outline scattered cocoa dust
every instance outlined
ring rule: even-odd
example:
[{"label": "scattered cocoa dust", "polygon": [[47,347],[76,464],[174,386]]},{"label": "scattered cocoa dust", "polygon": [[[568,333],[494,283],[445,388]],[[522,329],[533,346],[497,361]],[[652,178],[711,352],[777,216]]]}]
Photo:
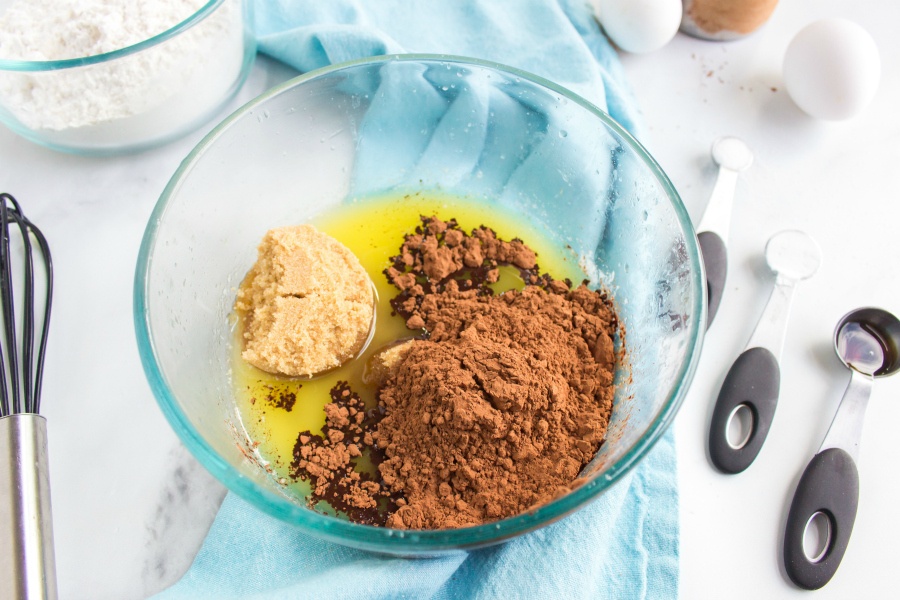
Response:
[{"label": "scattered cocoa dust", "polygon": [[[378,409],[365,415],[361,401],[347,387],[333,390],[322,437],[303,432],[296,445],[294,470],[313,482],[312,504],[323,498],[354,520],[403,529],[438,529],[471,526],[519,514],[572,489],[583,466],[592,459],[604,438],[612,408],[615,355],[612,342],[618,323],[607,294],[540,275],[535,254],[520,240],[502,241],[486,226],[465,235],[455,222],[423,217],[423,225],[407,238],[385,274],[400,291],[391,304],[413,330],[426,330],[414,343],[389,347],[379,366]],[[498,268],[507,265],[517,267],[527,286],[495,296],[489,284],[498,280]],[[365,450],[377,466],[381,481],[353,470],[352,459]]]},{"label": "scattered cocoa dust", "polygon": [[[272,386],[266,386],[267,393],[264,401],[269,405],[275,408],[284,410],[287,412],[291,412],[296,402],[296,393],[292,391],[277,390]],[[256,404],[256,397],[250,399],[251,404]],[[298,389],[302,388],[302,385],[297,388]]]}]

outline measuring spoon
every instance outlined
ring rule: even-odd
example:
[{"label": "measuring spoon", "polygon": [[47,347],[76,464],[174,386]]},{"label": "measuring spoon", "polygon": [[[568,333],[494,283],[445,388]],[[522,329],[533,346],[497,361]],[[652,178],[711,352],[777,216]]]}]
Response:
[{"label": "measuring spoon", "polygon": [[712,159],[719,167],[718,176],[704,213],[698,226],[698,240],[704,262],[707,280],[708,312],[707,329],[711,325],[716,314],[723,294],[727,271],[727,252],[726,247],[731,217],[731,211],[739,172],[746,170],[752,165],[753,155],[748,146],[737,137],[723,137],[714,142],[711,151]]},{"label": "measuring spoon", "polygon": [[[892,375],[900,369],[900,321],[892,314],[878,308],[862,308],[850,312],[841,319],[836,327],[834,346],[838,357],[851,371],[850,381],[821,447],[805,469],[797,486],[787,520],[784,541],[784,559],[787,574],[799,586],[809,590],[821,588],[833,577],[846,550],[858,507],[859,484],[857,467],[859,447],[865,410],[876,377]],[[809,534],[813,540],[818,535],[817,552],[805,548],[804,538]]]},{"label": "measuring spoon", "polygon": [[717,399],[712,418],[709,439],[710,457],[715,467],[723,472],[733,474],[745,470],[758,454],[771,426],[778,398],[780,379],[779,361],[784,341],[791,303],[796,283],[814,275],[821,263],[821,254],[817,243],[803,231],[789,230],[777,233],[770,238],[765,249],[766,260],[770,268],[776,275],[775,285],[760,319],[746,347],[728,371]]}]

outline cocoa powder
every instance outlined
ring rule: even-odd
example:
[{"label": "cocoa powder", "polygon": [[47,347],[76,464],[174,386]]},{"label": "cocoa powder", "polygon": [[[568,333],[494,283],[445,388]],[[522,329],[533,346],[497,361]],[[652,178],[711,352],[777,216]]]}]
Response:
[{"label": "cocoa powder", "polygon": [[582,286],[568,293],[554,293],[530,285],[521,292],[511,291],[499,296],[478,296],[474,291],[448,292],[426,297],[420,310],[431,339],[412,346],[378,394],[386,412],[373,437],[388,458],[378,468],[390,491],[404,495],[399,509],[388,518],[387,525],[396,528],[435,529],[469,526],[518,514],[565,492],[597,450],[605,433],[612,406],[612,336],[615,326],[610,310],[597,294]]},{"label": "cocoa powder", "polygon": [[[391,258],[392,266],[384,271],[388,280],[401,291],[390,303],[395,311],[406,318],[409,329],[420,329],[424,325],[416,310],[426,296],[441,293],[447,289],[458,290],[474,290],[480,295],[493,294],[490,284],[498,282],[500,265],[516,266],[523,281],[527,283],[546,285],[553,281],[549,276],[539,277],[535,253],[520,240],[505,241],[498,239],[494,231],[483,226],[472,231],[471,235],[464,234],[454,219],[445,222],[435,218],[422,217],[422,224],[412,235],[406,235],[399,254]],[[560,288],[569,288],[570,282],[557,282]]]},{"label": "cocoa powder", "polygon": [[[390,303],[411,329],[423,332],[415,342],[387,348],[377,363],[378,409],[364,414],[361,402],[348,387],[334,388],[322,436],[303,431],[295,449],[294,473],[312,481],[311,505],[323,498],[354,520],[404,529],[434,529],[470,526],[518,514],[568,491],[603,441],[612,407],[615,360],[613,341],[618,323],[606,294],[540,274],[535,253],[520,240],[504,241],[484,226],[465,234],[455,222],[424,218],[414,234],[408,235],[385,274],[400,292]],[[495,295],[490,285],[498,280],[499,268],[517,268],[525,288]],[[378,469],[378,477],[353,470],[358,453],[367,453]]]},{"label": "cocoa powder", "polygon": [[294,450],[291,466],[292,475],[310,482],[311,488],[308,503],[313,507],[320,501],[327,501],[334,509],[344,512],[353,522],[381,525],[385,522],[385,513],[393,511],[396,507],[390,494],[372,473],[358,471],[355,467],[364,453],[372,463],[380,463],[383,457],[373,443],[371,432],[384,413],[377,409],[366,411],[363,401],[349,387],[346,382],[339,382],[331,391],[331,402],[325,406],[326,423],[320,436],[307,430],[299,434]]}]

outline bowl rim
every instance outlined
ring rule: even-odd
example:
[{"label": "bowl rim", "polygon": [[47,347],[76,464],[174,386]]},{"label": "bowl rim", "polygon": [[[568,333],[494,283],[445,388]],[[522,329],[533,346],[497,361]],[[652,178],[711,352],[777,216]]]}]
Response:
[{"label": "bowl rim", "polygon": [[25,72],[40,72],[60,70],[97,64],[107,62],[133,54],[163,43],[177,36],[205,19],[227,0],[208,0],[203,6],[183,20],[162,32],[140,42],[116,50],[90,56],[56,60],[37,61],[0,58],[0,71]]},{"label": "bowl rim", "polygon": [[[496,62],[455,55],[422,53],[378,56],[334,64],[302,74],[270,89],[243,105],[210,131],[183,160],[163,191],[149,219],[140,248],[134,282],[134,319],[140,357],[147,378],[159,406],[176,433],[199,461],[230,490],[262,511],[320,538],[351,546],[396,554],[421,554],[491,545],[558,520],[599,496],[630,472],[660,439],[672,422],[686,395],[699,361],[706,320],[705,272],[693,226],[686,208],[671,181],[654,158],[626,129],[600,108],[573,92],[537,75]],[[147,311],[149,270],[157,229],[164,215],[169,198],[175,193],[192,166],[231,124],[271,98],[290,88],[332,73],[367,65],[397,61],[459,64],[499,71],[542,86],[591,112],[624,141],[644,162],[657,179],[669,199],[686,241],[685,247],[694,277],[691,286],[694,290],[692,312],[696,317],[690,325],[687,350],[676,380],[659,412],[632,448],[600,474],[571,492],[533,510],[498,521],[467,528],[443,530],[398,530],[354,523],[318,513],[261,487],[232,468],[194,429],[174,398],[155,359],[154,345]]]}]

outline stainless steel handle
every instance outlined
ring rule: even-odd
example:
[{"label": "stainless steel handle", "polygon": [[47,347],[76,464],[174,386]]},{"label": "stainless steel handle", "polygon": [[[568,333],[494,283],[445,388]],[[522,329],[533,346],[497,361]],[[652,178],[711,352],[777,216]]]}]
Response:
[{"label": "stainless steel handle", "polygon": [[57,593],[48,466],[46,420],[39,415],[30,413],[0,417],[0,597],[32,600],[41,599],[56,600]]}]

